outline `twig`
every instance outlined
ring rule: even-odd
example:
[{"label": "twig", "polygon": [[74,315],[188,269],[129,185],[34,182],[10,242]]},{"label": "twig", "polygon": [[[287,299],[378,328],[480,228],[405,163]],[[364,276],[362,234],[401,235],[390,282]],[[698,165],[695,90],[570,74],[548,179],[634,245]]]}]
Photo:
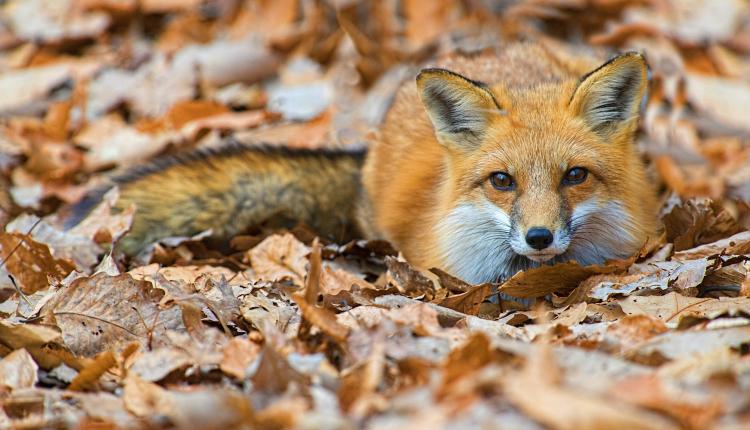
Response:
[{"label": "twig", "polygon": [[9,273],[7,275],[9,278],[16,291],[20,296],[27,304],[29,307],[33,307],[33,305],[17,284],[14,277]]},{"label": "twig", "polygon": [[[34,223],[29,229],[27,233],[23,236],[21,238],[17,245],[6,255],[0,263],[0,269],[2,269],[5,265],[9,259],[25,241],[33,231],[36,227],[42,220],[40,217]],[[8,272],[8,276],[10,279],[12,284],[16,290],[19,294],[29,306],[33,306],[30,301],[17,284],[13,276]]]}]

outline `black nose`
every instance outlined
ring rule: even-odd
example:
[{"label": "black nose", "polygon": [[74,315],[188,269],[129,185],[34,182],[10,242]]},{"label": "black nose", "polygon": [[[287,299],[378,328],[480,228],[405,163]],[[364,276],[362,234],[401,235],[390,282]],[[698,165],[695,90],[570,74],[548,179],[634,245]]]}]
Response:
[{"label": "black nose", "polygon": [[554,239],[551,231],[546,228],[540,227],[534,227],[529,229],[526,235],[525,239],[528,245],[535,249],[540,250],[544,249],[551,245]]}]

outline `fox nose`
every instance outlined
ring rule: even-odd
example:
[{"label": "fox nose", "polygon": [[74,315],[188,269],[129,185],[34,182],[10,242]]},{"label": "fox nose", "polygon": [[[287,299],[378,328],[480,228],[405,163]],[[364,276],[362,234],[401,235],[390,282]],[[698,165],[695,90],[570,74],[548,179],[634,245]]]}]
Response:
[{"label": "fox nose", "polygon": [[549,229],[541,227],[534,227],[529,229],[525,237],[525,239],[528,245],[537,250],[541,250],[546,248],[551,245],[554,239],[552,232]]}]

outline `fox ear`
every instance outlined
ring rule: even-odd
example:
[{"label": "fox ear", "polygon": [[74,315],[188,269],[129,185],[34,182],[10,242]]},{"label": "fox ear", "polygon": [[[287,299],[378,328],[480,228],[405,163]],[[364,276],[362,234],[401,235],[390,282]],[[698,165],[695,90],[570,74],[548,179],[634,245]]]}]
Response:
[{"label": "fox ear", "polygon": [[488,126],[492,113],[498,113],[500,109],[491,92],[485,85],[444,69],[432,69],[423,69],[417,77],[417,85],[421,99],[434,128],[437,138],[443,145],[450,146],[456,145],[463,146],[476,144],[485,132]]},{"label": "fox ear", "polygon": [[647,66],[643,55],[633,52],[617,56],[583,77],[571,98],[570,105],[574,112],[583,118],[588,125],[596,132],[606,137],[619,130],[624,126],[632,124],[637,117],[641,101],[647,86]]}]

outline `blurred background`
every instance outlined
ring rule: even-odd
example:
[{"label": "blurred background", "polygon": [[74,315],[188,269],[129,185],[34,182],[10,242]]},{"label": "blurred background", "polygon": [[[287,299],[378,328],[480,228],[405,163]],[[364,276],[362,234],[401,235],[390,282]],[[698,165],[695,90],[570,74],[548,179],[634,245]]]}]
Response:
[{"label": "blurred background", "polygon": [[606,57],[619,50],[645,51],[651,68],[651,94],[645,105],[639,142],[664,190],[682,197],[709,196],[747,224],[744,202],[750,200],[750,4],[740,0],[391,0],[369,1],[325,0],[18,0],[0,2],[0,226],[24,210],[49,215],[65,204],[75,202],[107,176],[160,155],[220,144],[230,135],[244,142],[265,142],[296,147],[367,145],[400,82],[413,77],[417,66],[443,55],[471,54],[502,49],[508,43],[520,40],[540,41],[553,47]]}]

